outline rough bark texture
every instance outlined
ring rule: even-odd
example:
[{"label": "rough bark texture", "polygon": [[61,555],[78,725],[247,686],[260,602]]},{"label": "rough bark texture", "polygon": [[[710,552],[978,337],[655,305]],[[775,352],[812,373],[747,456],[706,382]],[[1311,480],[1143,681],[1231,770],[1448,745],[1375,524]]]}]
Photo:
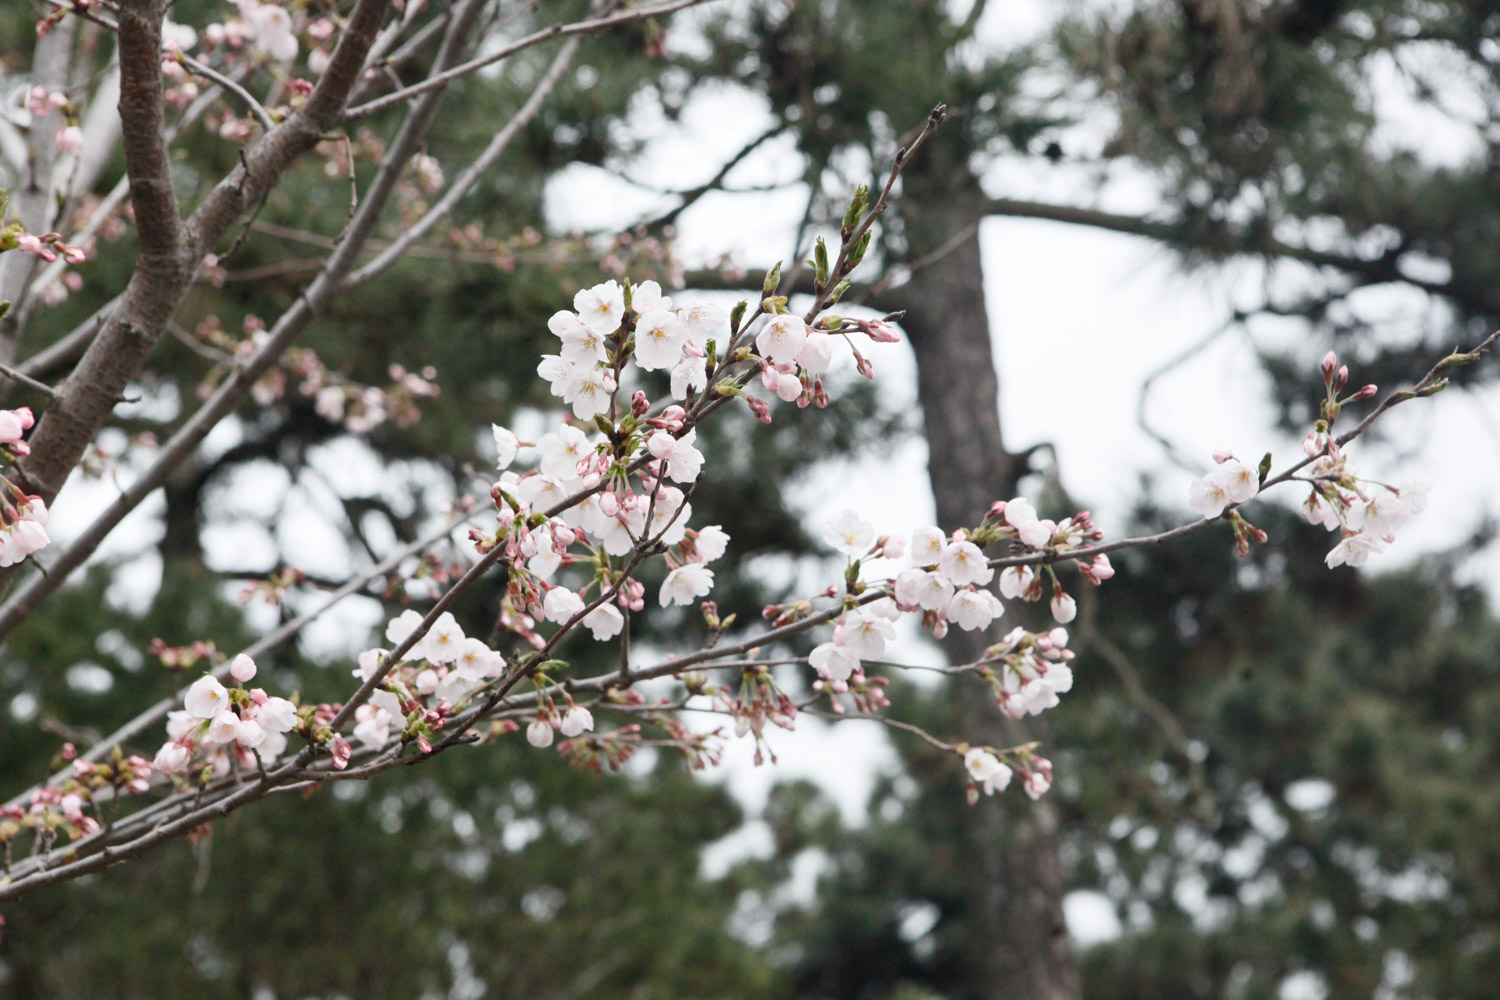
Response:
[{"label": "rough bark texture", "polygon": [[[912,260],[952,247],[939,261],[919,270],[896,294],[918,363],[919,395],[930,452],[929,471],[940,525],[947,530],[979,522],[993,501],[1013,497],[1024,464],[1003,447],[998,408],[998,382],[984,300],[977,222],[984,213],[984,198],[962,161],[960,144],[949,141],[924,150],[907,171],[900,206]],[[1032,803],[1013,790],[1007,795],[981,798],[961,836],[976,866],[968,906],[975,995],[990,1000],[1077,1000],[1081,992],[1060,908],[1063,888],[1058,852],[1056,811],[1045,802]],[[964,688],[960,707],[965,735],[1000,747],[1039,737],[1038,730],[1007,722],[987,699],[973,698],[973,688]],[[952,630],[944,644],[954,662],[977,658],[1002,630],[997,626],[990,634]]]}]

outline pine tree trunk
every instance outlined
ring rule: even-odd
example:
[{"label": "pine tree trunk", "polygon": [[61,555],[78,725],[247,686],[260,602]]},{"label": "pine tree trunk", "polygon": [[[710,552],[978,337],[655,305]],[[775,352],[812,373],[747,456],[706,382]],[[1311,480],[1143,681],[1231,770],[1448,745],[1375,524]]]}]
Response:
[{"label": "pine tree trunk", "polygon": [[[984,301],[978,225],[983,197],[966,168],[925,151],[907,171],[901,205],[911,261],[950,247],[938,261],[920,269],[893,297],[908,312],[903,322],[917,358],[920,401],[930,453],[929,468],[939,524],[946,530],[978,523],[992,502],[1014,496],[1023,463],[1003,447],[998,408],[998,382]],[[967,994],[979,1000],[1079,1000],[1080,987],[1064,925],[1056,811],[1044,800],[1034,804],[1013,787],[1006,795],[981,798],[961,835],[975,874],[966,908],[972,980]],[[975,698],[973,685],[955,686],[965,737],[999,746],[1043,737],[1035,727],[1007,722],[989,699]],[[1016,610],[1010,609],[989,633],[951,630],[943,645],[954,662],[973,660],[1016,622]]]}]

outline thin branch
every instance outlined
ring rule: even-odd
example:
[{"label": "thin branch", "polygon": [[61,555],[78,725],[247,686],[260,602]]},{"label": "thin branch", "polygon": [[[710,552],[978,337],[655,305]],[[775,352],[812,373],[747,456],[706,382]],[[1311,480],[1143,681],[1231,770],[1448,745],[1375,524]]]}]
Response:
[{"label": "thin branch", "polygon": [[407,101],[414,97],[500,61],[522,50],[561,37],[596,33],[624,24],[669,14],[702,3],[707,0],[671,0],[662,3],[645,5],[590,20],[558,25],[536,32],[484,56],[473,59],[433,76],[421,82],[351,108],[344,115],[344,122],[357,120]]},{"label": "thin branch", "polygon": [[558,82],[576,54],[580,42],[577,38],[569,40],[555,58],[547,73],[535,87],[521,108],[491,140],[477,158],[456,178],[443,195],[416,223],[404,228],[398,237],[373,260],[357,270],[346,279],[344,288],[354,288],[382,273],[399,260],[409,247],[423,236],[439,221],[450,213],[459,200],[475,186],[484,173],[506,149],[520,131],[537,113]]}]

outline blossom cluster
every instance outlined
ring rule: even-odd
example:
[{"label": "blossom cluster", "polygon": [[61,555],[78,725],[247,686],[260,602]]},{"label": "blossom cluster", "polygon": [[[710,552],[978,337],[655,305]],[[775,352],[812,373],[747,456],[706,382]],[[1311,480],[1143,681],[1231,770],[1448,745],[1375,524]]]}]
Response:
[{"label": "blossom cluster", "polygon": [[[1308,483],[1311,489],[1300,510],[1309,523],[1340,531],[1340,540],[1324,558],[1328,567],[1363,565],[1372,553],[1378,553],[1395,540],[1395,530],[1425,509],[1430,484],[1419,480],[1395,486],[1356,476],[1348,466],[1348,457],[1333,433],[1333,425],[1344,405],[1374,398],[1378,388],[1371,383],[1343,396],[1350,374],[1331,350],[1319,363],[1326,394],[1320,406],[1320,416],[1301,444],[1307,459],[1295,479]],[[1249,541],[1266,542],[1266,533],[1251,526],[1235,508],[1258,495],[1269,468],[1269,455],[1259,470],[1254,470],[1224,449],[1213,454],[1217,468],[1189,485],[1189,507],[1208,520],[1229,514],[1241,554],[1248,552]]]},{"label": "blossom cluster", "polygon": [[9,858],[11,841],[24,830],[31,830],[43,844],[62,834],[73,842],[100,831],[99,804],[102,799],[140,794],[148,790],[153,764],[136,755],[125,755],[117,746],[106,761],[92,762],[79,759],[73,743],[65,743],[60,758],[68,765],[60,782],[39,787],[32,792],[26,805],[0,806],[0,842]]},{"label": "blossom cluster", "polygon": [[287,699],[268,695],[263,689],[243,687],[259,672],[252,658],[242,653],[231,661],[228,673],[235,686],[228,688],[210,673],[191,684],[184,697],[184,708],[168,713],[167,730],[168,740],[158,751],[153,762],[155,769],[166,775],[181,775],[198,762],[206,778],[227,775],[234,766],[249,770],[275,761],[288,747],[287,733],[306,726],[307,720],[295,704]]},{"label": "blossom cluster", "polygon": [[[46,529],[49,516],[47,504],[41,496],[26,494],[6,477],[0,474],[0,568],[15,565],[51,543]],[[0,410],[0,453],[7,454],[12,461],[31,453],[24,435],[36,422],[29,406],[7,410]]]}]

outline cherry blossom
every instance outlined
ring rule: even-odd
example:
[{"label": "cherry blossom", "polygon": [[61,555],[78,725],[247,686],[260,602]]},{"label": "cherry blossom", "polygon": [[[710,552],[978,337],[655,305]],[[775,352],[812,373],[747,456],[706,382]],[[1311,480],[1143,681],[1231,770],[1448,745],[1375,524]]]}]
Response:
[{"label": "cherry blossom", "polygon": [[547,620],[560,624],[565,623],[583,611],[585,605],[583,600],[573,591],[560,587],[554,587],[548,591],[544,601],[544,615]]},{"label": "cherry blossom", "polygon": [[577,314],[566,311],[558,311],[548,321],[549,328],[562,342],[560,357],[572,365],[592,365],[606,361],[606,343],[604,333],[593,328],[583,322]]},{"label": "cherry blossom", "polygon": [[782,364],[794,364],[797,354],[808,337],[806,326],[801,318],[788,314],[775,316],[767,322],[756,336],[756,344],[759,354],[773,363]]},{"label": "cherry blossom", "polygon": [[994,754],[979,748],[969,749],[964,758],[964,764],[971,778],[983,791],[985,795],[991,795],[998,791],[1004,791],[1008,786],[1012,777],[1012,769],[1000,761]]},{"label": "cherry blossom", "polygon": [[713,587],[713,571],[701,564],[691,563],[673,569],[667,576],[662,585],[660,593],[660,604],[664,607],[674,604],[685,605],[699,597],[706,596]]},{"label": "cherry blossom", "polygon": [[641,369],[649,371],[672,367],[678,362],[687,339],[686,329],[676,315],[665,310],[658,309],[641,316],[636,326],[635,343],[635,362]]},{"label": "cherry blossom", "polygon": [[497,453],[496,466],[498,471],[504,471],[516,460],[519,450],[519,441],[515,434],[508,429],[497,425],[492,425],[492,434]]},{"label": "cherry blossom", "polygon": [[610,280],[577,293],[574,299],[574,308],[582,322],[601,335],[608,336],[618,329],[624,317],[624,305],[623,290],[616,280]]},{"label": "cherry blossom", "polygon": [[873,524],[860,518],[853,510],[845,509],[840,515],[825,527],[822,539],[832,548],[852,558],[856,558],[869,549],[875,539],[875,528]]},{"label": "cherry blossom", "polygon": [[218,680],[211,675],[202,677],[191,686],[185,696],[184,708],[191,717],[199,719],[213,719],[226,709],[229,704],[228,692]]},{"label": "cherry blossom", "polygon": [[586,731],[592,731],[594,727],[594,720],[591,712],[585,707],[574,705],[564,713],[558,727],[560,732],[566,737],[573,738]]},{"label": "cherry blossom", "polygon": [[944,548],[939,560],[939,566],[944,576],[956,586],[961,586],[969,584],[982,585],[988,584],[994,575],[994,570],[990,568],[981,550],[971,542],[965,540],[951,543]]},{"label": "cherry blossom", "polygon": [[619,635],[624,625],[624,615],[614,604],[606,602],[592,609],[582,620],[582,624],[590,630],[595,640],[604,641]]},{"label": "cherry blossom", "polygon": [[538,719],[527,725],[526,734],[528,742],[533,746],[539,748],[549,747],[554,742],[554,730],[550,721],[543,719]]},{"label": "cherry blossom", "polygon": [[257,672],[257,667],[253,659],[242,652],[236,656],[231,662],[229,670],[230,675],[235,680],[243,684],[253,679]]}]

